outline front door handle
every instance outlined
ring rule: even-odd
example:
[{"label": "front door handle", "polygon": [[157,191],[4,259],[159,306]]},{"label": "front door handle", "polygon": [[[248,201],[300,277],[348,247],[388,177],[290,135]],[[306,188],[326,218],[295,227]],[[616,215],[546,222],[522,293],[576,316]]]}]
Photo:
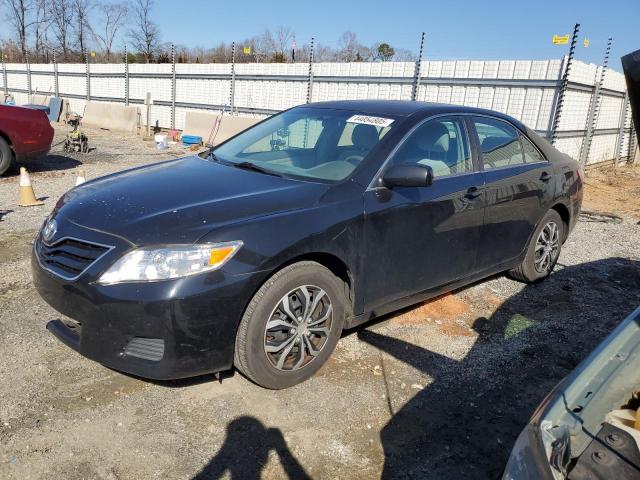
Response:
[{"label": "front door handle", "polygon": [[468,189],[465,195],[465,198],[470,199],[474,199],[478,197],[482,194],[482,190],[477,187],[473,186]]},{"label": "front door handle", "polygon": [[548,172],[543,172],[540,177],[540,180],[544,182],[548,182],[552,177],[553,176],[547,173]]}]

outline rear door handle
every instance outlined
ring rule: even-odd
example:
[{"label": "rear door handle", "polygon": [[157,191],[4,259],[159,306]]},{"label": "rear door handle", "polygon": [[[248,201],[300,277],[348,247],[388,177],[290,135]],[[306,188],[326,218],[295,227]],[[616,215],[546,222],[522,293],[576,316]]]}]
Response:
[{"label": "rear door handle", "polygon": [[470,199],[474,199],[478,197],[482,194],[482,190],[480,188],[473,186],[468,189],[466,195],[465,193],[465,198]]},{"label": "rear door handle", "polygon": [[543,172],[540,177],[540,180],[544,182],[548,182],[552,177],[553,176],[547,173],[548,172]]}]

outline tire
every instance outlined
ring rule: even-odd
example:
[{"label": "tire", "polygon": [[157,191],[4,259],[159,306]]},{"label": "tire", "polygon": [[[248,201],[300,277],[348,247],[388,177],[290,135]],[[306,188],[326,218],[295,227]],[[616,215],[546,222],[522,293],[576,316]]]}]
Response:
[{"label": "tire", "polygon": [[[559,214],[554,210],[549,210],[542,219],[533,234],[527,248],[526,256],[521,264],[509,272],[511,276],[515,279],[523,282],[532,283],[542,280],[550,275],[556,264],[560,254],[563,242],[565,238],[565,225]],[[540,251],[542,249],[545,251],[540,254],[536,254],[536,250]],[[545,262],[543,257],[548,254]]]},{"label": "tire", "polygon": [[[347,310],[347,300],[344,283],[329,270],[314,261],[302,261],[288,266],[277,272],[264,283],[252,298],[244,313],[237,332],[234,357],[235,366],[248,378],[262,387],[273,389],[287,388],[307,380],[321,368],[333,351],[341,335]],[[307,322],[298,323],[304,316],[304,307],[307,296],[313,309],[307,316]],[[285,313],[285,296],[289,314]]]},{"label": "tire", "polygon": [[0,175],[4,174],[12,166],[13,160],[13,153],[8,143],[4,138],[0,137]]}]

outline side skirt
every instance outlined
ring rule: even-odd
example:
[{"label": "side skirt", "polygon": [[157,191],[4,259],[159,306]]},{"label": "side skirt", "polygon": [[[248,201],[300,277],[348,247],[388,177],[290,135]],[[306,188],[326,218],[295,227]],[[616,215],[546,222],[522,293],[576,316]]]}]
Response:
[{"label": "side skirt", "polygon": [[489,270],[486,270],[465,278],[409,296],[398,299],[388,303],[380,307],[373,311],[365,312],[347,319],[344,329],[349,329],[354,328],[374,319],[392,312],[420,303],[476,282],[491,276],[508,270],[513,268],[521,262],[523,258],[518,258],[516,262],[512,261],[501,264]]}]

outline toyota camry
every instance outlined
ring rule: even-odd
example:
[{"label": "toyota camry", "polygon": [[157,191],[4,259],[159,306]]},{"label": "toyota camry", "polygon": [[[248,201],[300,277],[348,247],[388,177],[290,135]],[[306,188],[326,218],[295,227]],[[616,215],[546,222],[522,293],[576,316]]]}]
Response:
[{"label": "toyota camry", "polygon": [[578,218],[582,199],[582,173],[577,163],[520,122],[497,112],[467,107],[404,101],[335,101],[298,106],[269,118],[203,154],[136,168],[87,182],[63,195],[37,235],[32,254],[33,280],[41,296],[66,318],[49,322],[47,328],[68,346],[108,367],[151,379],[175,379],[235,368],[259,385],[274,389],[289,387],[310,378],[330,356],[344,329],[503,271],[522,282],[539,282],[552,272],[563,244]]}]

